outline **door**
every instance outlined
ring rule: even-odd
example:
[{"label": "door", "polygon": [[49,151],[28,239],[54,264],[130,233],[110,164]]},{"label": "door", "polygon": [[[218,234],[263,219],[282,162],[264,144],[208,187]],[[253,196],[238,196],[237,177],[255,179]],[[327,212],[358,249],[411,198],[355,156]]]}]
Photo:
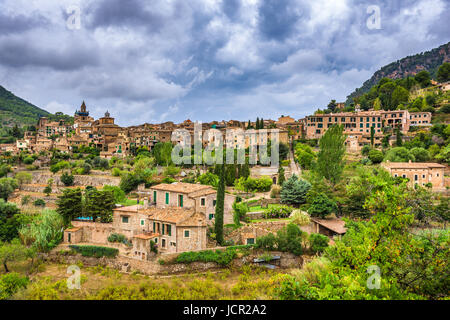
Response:
[{"label": "door", "polygon": [[68,233],[68,242],[71,243],[71,233]]},{"label": "door", "polygon": [[183,195],[179,195],[179,206],[182,207],[183,207]]}]

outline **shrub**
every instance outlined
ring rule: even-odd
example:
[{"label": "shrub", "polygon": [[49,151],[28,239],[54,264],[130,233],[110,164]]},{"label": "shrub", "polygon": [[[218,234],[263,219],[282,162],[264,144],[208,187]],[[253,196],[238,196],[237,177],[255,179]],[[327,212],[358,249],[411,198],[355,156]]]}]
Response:
[{"label": "shrub", "polygon": [[238,180],[236,182],[236,189],[244,191],[261,192],[269,192],[273,183],[272,179],[270,177],[262,176],[264,177],[256,178],[252,178],[250,177],[246,178],[242,177]]},{"label": "shrub", "polygon": [[115,167],[114,169],[113,167],[111,174],[113,175],[111,176],[118,177],[121,175],[121,170],[119,168]]},{"label": "shrub", "polygon": [[361,150],[362,155],[367,156],[371,150],[372,150],[370,145],[364,145],[362,149]]},{"label": "shrub", "polygon": [[237,253],[235,248],[230,247],[225,250],[216,250],[214,251],[210,250],[194,252],[184,252],[179,255],[176,259],[176,263],[182,263],[203,262],[214,262],[220,265],[225,266],[230,264],[233,259],[237,257]]},{"label": "shrub", "polygon": [[240,226],[240,224],[241,220],[245,220],[246,215],[249,210],[249,209],[246,203],[242,203],[242,202],[239,203],[235,202],[232,207],[233,207],[234,214],[233,215],[233,219],[236,226]]},{"label": "shrub", "polygon": [[329,239],[327,236],[320,234],[312,233],[309,237],[310,248],[313,253],[320,253],[322,252],[328,247]]},{"label": "shrub", "polygon": [[275,205],[277,206],[272,206],[265,210],[264,213],[264,218],[266,219],[270,219],[285,218],[289,217],[293,210],[293,208],[285,205]]},{"label": "shrub", "polygon": [[111,248],[98,246],[82,245],[69,245],[69,249],[70,248],[77,252],[82,254],[84,256],[100,258],[103,257],[109,257],[113,258],[117,256],[119,252],[119,250],[115,248]]},{"label": "shrub", "polygon": [[256,247],[270,251],[277,250],[284,252],[290,252],[296,255],[301,255],[303,252],[303,242],[304,234],[297,225],[290,223],[285,227],[277,232],[277,235],[270,234],[256,239]]},{"label": "shrub", "polygon": [[276,185],[273,185],[272,188],[270,195],[271,198],[274,199],[279,197],[281,192],[281,187]]},{"label": "shrub", "polygon": [[383,161],[384,156],[382,152],[378,150],[374,149],[371,149],[368,154],[368,158],[369,158],[371,162],[375,164],[380,163]]},{"label": "shrub", "polygon": [[70,174],[66,173],[63,173],[60,178],[61,182],[66,186],[72,186],[74,183],[74,176]]},{"label": "shrub", "polygon": [[17,273],[6,273],[8,274],[1,275],[0,278],[0,300],[6,300],[8,299],[14,294],[18,291],[23,288],[26,288],[30,280],[26,277],[24,277]]},{"label": "shrub", "polygon": [[291,215],[290,218],[291,218],[291,222],[295,224],[300,226],[304,226],[310,224],[310,217],[307,213],[300,210],[294,210]]},{"label": "shrub", "polygon": [[32,176],[30,173],[22,171],[23,172],[18,172],[15,176],[15,178],[18,182],[20,186],[21,185],[29,183],[32,181]]},{"label": "shrub", "polygon": [[39,199],[35,200],[33,204],[35,205],[33,206],[40,207],[44,207],[46,206],[46,202],[42,199]]},{"label": "shrub", "polygon": [[332,213],[337,211],[337,206],[336,202],[332,200],[326,195],[322,193],[316,196],[311,204],[311,205],[308,210],[308,212],[311,216],[324,218],[328,215]]},{"label": "shrub", "polygon": [[30,195],[26,195],[22,197],[21,202],[22,205],[28,205],[26,204],[30,203],[31,199],[31,196]]}]

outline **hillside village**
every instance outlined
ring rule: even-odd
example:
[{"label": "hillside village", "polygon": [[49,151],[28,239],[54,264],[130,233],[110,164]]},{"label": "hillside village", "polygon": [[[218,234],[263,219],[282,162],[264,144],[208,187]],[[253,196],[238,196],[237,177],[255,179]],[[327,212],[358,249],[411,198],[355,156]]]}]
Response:
[{"label": "hillside village", "polygon": [[[441,237],[430,253],[429,267],[444,277],[448,269],[448,250],[450,135],[449,99],[450,81],[437,82],[422,74],[398,80],[383,79],[367,93],[347,104],[332,100],[327,107],[301,119],[283,115],[276,120],[260,119],[253,121],[225,120],[202,124],[202,129],[233,130],[279,129],[280,166],[263,165],[260,157],[255,165],[249,163],[249,140],[245,146],[246,164],[185,165],[175,166],[170,155],[178,141],[172,134],[177,129],[185,129],[194,137],[194,122],[190,120],[177,124],[170,122],[120,127],[108,111],[97,120],[92,117],[85,102],[75,110],[73,123],[41,117],[33,130],[28,130],[14,143],[0,145],[0,192],[4,200],[0,201],[1,221],[5,228],[0,228],[0,240],[11,245],[18,255],[3,260],[6,273],[36,255],[43,265],[78,263],[89,268],[112,268],[127,275],[139,273],[146,275],[177,274],[189,271],[203,272],[232,266],[242,268],[246,265],[283,275],[269,280],[279,284],[295,283],[296,279],[288,270],[304,268],[308,263],[317,264],[326,251],[333,263],[345,256],[344,251],[355,243],[369,261],[375,254],[398,260],[398,271],[407,278],[422,273],[423,269],[408,267],[419,258],[406,249],[401,253],[394,250],[391,240],[422,246],[416,235],[422,235],[429,241],[436,241],[433,232]],[[443,298],[445,290],[436,282],[431,292],[399,283],[403,297]],[[368,235],[364,245],[358,237],[364,232],[388,235],[380,242]],[[396,216],[395,227],[387,229],[386,213]],[[70,297],[70,293],[56,290],[52,298]],[[353,262],[354,257],[348,257],[349,261],[342,270],[351,273],[357,269],[346,269]],[[236,141],[228,141],[223,150],[236,148]],[[306,288],[296,288],[297,297],[303,297]],[[43,285],[36,271],[34,286]],[[317,267],[320,272],[327,272],[328,265]],[[373,250],[361,249],[368,243],[373,244]],[[367,293],[358,281],[354,281],[360,291]],[[417,281],[429,281],[421,275]],[[24,287],[24,295],[33,293]],[[18,237],[22,243],[11,242]],[[401,277],[393,272],[390,277]],[[384,293],[373,293],[375,298]]]}]

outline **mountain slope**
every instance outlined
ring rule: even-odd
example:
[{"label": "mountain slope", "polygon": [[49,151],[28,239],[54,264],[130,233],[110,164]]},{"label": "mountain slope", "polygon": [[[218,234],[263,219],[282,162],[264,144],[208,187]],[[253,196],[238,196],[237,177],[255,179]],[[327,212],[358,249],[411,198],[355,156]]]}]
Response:
[{"label": "mountain slope", "polygon": [[0,122],[1,126],[13,126],[16,124],[20,127],[26,125],[35,125],[40,117],[47,116],[47,117],[51,115],[50,113],[16,96],[12,93],[4,88],[5,87],[0,86]]},{"label": "mountain slope", "polygon": [[351,103],[353,98],[361,95],[369,91],[371,87],[379,82],[384,77],[395,79],[404,78],[410,75],[414,75],[423,70],[427,70],[434,79],[438,68],[443,62],[450,62],[450,42],[439,47],[426,52],[407,57],[392,63],[383,67],[375,73],[370,79],[365,82],[362,87],[357,89],[347,97],[346,105],[347,104]]}]

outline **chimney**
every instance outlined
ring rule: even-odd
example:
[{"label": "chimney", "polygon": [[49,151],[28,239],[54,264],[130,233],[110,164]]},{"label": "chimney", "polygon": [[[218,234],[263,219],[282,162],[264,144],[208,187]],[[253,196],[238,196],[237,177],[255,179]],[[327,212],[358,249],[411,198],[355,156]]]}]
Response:
[{"label": "chimney", "polygon": [[410,161],[409,159],[409,163],[412,163],[411,159]]},{"label": "chimney", "polygon": [[148,209],[149,207],[149,203],[148,198],[144,198],[143,204],[144,208],[144,209]]}]

